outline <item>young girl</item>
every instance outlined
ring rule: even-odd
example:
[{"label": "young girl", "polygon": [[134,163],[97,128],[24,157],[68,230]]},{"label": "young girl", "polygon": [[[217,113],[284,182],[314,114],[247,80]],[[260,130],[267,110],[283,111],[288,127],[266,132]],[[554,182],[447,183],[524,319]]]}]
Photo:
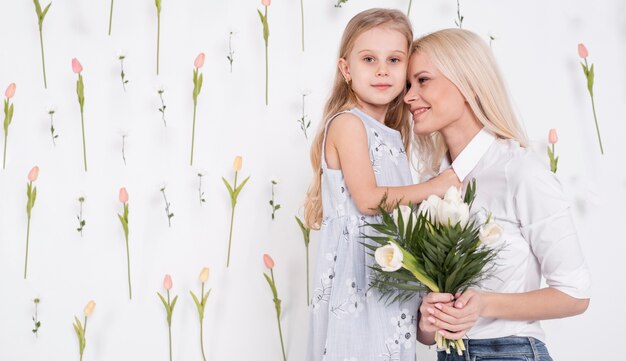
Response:
[{"label": "young girl", "polygon": [[[431,293],[424,297],[420,312],[418,339],[425,344],[433,344],[435,331],[450,339],[458,339],[470,328],[464,356],[439,351],[438,360],[552,360],[544,343],[544,336],[539,321],[576,315],[586,311],[590,296],[590,275],[584,260],[567,198],[558,180],[539,157],[526,147],[526,136],[516,118],[489,47],[474,33],[458,29],[448,29],[433,33],[415,41],[408,71],[410,87],[404,99],[413,115],[414,131],[419,137],[418,146],[427,171],[436,172],[442,161],[450,162],[455,172],[464,183],[476,179],[477,193],[473,206],[485,218],[491,212],[491,218],[503,228],[502,236],[492,247],[502,247],[492,277],[461,295]],[[547,287],[540,286],[542,276],[546,279]]]},{"label": "young girl", "polygon": [[360,361],[379,360],[414,361],[415,357],[418,297],[406,303],[386,305],[375,290],[368,290],[373,258],[363,245],[366,222],[375,222],[376,207],[386,193],[390,202],[418,203],[433,193],[442,195],[451,185],[461,185],[452,171],[421,185],[412,185],[409,163],[405,151],[409,143],[410,127],[407,108],[402,100],[405,90],[409,47],[412,40],[411,26],[405,15],[395,10],[373,9],[357,14],[347,25],[341,43],[335,83],[324,112],[325,123],[321,126],[312,146],[311,156],[314,174],[305,205],[306,222],[311,228],[322,229],[314,282],[313,306],[307,360],[312,361]]}]

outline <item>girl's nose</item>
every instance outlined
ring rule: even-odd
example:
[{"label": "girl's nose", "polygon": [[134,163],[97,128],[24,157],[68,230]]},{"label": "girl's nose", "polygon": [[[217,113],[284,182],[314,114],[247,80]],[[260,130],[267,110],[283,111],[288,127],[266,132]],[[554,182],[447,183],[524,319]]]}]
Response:
[{"label": "girl's nose", "polygon": [[378,68],[376,74],[378,76],[387,76],[388,74],[388,70],[386,65],[384,64],[380,64]]}]

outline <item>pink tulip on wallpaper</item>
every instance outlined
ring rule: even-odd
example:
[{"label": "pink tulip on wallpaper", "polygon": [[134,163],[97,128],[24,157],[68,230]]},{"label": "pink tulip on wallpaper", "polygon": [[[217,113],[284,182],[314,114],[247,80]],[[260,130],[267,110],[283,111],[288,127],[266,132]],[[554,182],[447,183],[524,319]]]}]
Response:
[{"label": "pink tulip on wallpaper", "polygon": [[270,6],[271,4],[271,0],[262,0],[261,2],[263,6]]},{"label": "pink tulip on wallpaper", "polygon": [[204,53],[200,53],[196,58],[194,62],[194,65],[197,69],[202,67],[204,63],[205,59],[205,55]]},{"label": "pink tulip on wallpaper", "polygon": [[123,229],[125,237],[127,260],[127,269],[129,297],[132,301],[131,271],[130,262],[129,239],[129,205],[128,201],[129,197],[125,187],[121,187],[119,191],[119,195],[118,197],[120,202],[123,203],[123,214],[117,214]]},{"label": "pink tulip on wallpaper", "polygon": [[192,96],[194,104],[193,118],[192,129],[191,152],[190,159],[190,165],[193,165],[194,154],[195,138],[196,111],[197,107],[197,99],[202,87],[203,79],[202,73],[199,73],[199,69],[203,66],[205,58],[205,53],[200,53],[196,58],[194,62],[193,79],[194,88],[193,89]]},{"label": "pink tulip on wallpaper", "polygon": [[37,187],[35,187],[33,183],[37,180],[38,176],[39,170],[38,166],[34,166],[28,173],[28,178],[29,182],[27,184],[27,202],[26,206],[27,218],[26,246],[24,268],[24,279],[28,278],[27,277],[29,246],[31,215],[37,196]]},{"label": "pink tulip on wallpaper", "polygon": [[177,301],[178,296],[175,296],[172,301],[170,298],[170,290],[172,287],[172,280],[170,275],[166,273],[163,283],[164,288],[166,289],[166,293],[167,299],[162,295],[158,291],[157,294],[163,305],[166,311],[166,319],[168,324],[169,346],[169,360],[172,361],[172,338],[171,327],[172,317],[173,311]]},{"label": "pink tulip on wallpaper", "polygon": [[3,169],[6,169],[6,158],[7,150],[8,136],[9,126],[11,125],[14,112],[14,104],[11,104],[10,100],[15,94],[16,87],[15,83],[11,83],[7,88],[5,92],[6,99],[4,100],[4,104],[3,108],[4,114],[3,128],[4,132],[4,142],[3,165]]},{"label": "pink tulip on wallpaper", "polygon": [[11,83],[7,88],[5,92],[5,95],[7,99],[11,99],[14,95],[16,90],[16,85],[15,83]]},{"label": "pink tulip on wallpaper", "polygon": [[39,167],[38,166],[34,166],[30,171],[28,175],[28,180],[31,182],[33,182],[37,180],[39,171]]},{"label": "pink tulip on wallpaper", "polygon": [[163,285],[164,289],[169,290],[172,288],[173,284],[171,276],[168,274],[166,274],[164,278]]},{"label": "pink tulip on wallpaper", "polygon": [[75,58],[73,58],[72,61],[72,71],[77,74],[81,73],[83,70],[83,68],[80,62]]},{"label": "pink tulip on wallpaper", "polygon": [[271,256],[267,254],[264,254],[263,257],[263,261],[267,269],[273,269],[275,264]]},{"label": "pink tulip on wallpaper", "polygon": [[558,141],[558,137],[556,129],[549,129],[548,142],[549,144],[547,148],[547,151],[550,163],[550,170],[554,173],[556,173],[558,166],[558,161],[559,157],[555,155],[555,145]]},{"label": "pink tulip on wallpaper", "polygon": [[589,54],[586,46],[582,43],[578,43],[578,55],[583,59],[584,63],[581,61],[581,66],[587,81],[587,88],[590,95],[597,136],[600,150],[602,155],[604,154],[604,151],[597,117],[595,105],[594,91],[593,89],[595,78],[595,73],[594,64],[589,65],[587,59]]},{"label": "pink tulip on wallpaper", "polygon": [[129,199],[129,196],[127,191],[125,187],[121,187],[119,191],[119,201],[122,203],[127,203]]},{"label": "pink tulip on wallpaper", "polygon": [[283,357],[283,361],[287,361],[284,345],[282,330],[281,321],[280,323],[281,315],[281,308],[282,300],[278,296],[275,280],[273,272],[274,262],[272,258],[267,254],[263,254],[263,260],[265,265],[270,271],[269,277],[265,272],[263,274],[271,289],[273,297],[273,301],[275,308],[276,312],[279,335],[282,353]]},{"label": "pink tulip on wallpaper", "polygon": [[583,43],[579,43],[578,46],[578,53],[580,57],[584,59],[588,57],[588,51],[586,47]]}]

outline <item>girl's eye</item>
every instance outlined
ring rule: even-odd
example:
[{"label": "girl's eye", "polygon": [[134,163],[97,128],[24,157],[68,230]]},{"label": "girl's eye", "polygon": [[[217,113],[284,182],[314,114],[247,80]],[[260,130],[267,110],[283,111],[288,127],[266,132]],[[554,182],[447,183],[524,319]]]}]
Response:
[{"label": "girl's eye", "polygon": [[390,61],[392,63],[399,63],[401,60],[398,58],[391,58]]},{"label": "girl's eye", "polygon": [[370,63],[375,61],[374,57],[369,56],[365,56],[363,60],[368,63]]}]

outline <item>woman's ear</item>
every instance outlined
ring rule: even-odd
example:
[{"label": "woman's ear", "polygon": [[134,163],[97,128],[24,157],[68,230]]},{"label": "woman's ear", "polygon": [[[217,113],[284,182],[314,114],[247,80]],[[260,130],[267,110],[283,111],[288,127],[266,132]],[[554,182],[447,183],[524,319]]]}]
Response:
[{"label": "woman's ear", "polygon": [[337,65],[344,78],[344,80],[348,83],[350,83],[351,79],[350,73],[349,66],[348,62],[343,58],[339,58]]}]

